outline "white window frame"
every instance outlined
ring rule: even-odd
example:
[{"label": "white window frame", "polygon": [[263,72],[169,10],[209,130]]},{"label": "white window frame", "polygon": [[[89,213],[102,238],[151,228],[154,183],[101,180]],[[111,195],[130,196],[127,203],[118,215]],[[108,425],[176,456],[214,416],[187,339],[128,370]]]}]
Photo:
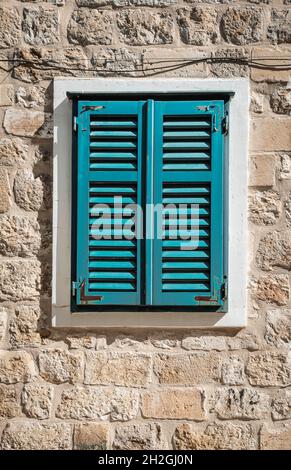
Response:
[{"label": "white window frame", "polygon": [[[241,328],[247,325],[247,204],[248,166],[249,126],[249,81],[245,79],[110,79],[95,78],[81,79],[55,78],[54,83],[54,134],[53,179],[53,267],[52,290],[52,327],[81,327],[92,328],[96,327],[171,328]],[[228,274],[228,311],[224,313],[217,312],[161,311],[157,312],[125,311],[71,312],[70,304],[71,294],[71,170],[72,148],[72,103],[67,96],[67,92],[86,93],[101,93],[112,94],[112,99],[117,99],[121,94],[154,93],[182,93],[213,94],[222,93],[231,95],[229,106],[229,132],[225,140],[225,186],[227,206],[225,210],[226,220],[225,230],[226,238]]]}]

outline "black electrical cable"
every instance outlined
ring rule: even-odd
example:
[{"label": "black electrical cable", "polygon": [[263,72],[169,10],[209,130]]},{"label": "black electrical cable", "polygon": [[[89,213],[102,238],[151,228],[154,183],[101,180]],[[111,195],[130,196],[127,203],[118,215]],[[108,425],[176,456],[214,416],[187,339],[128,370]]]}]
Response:
[{"label": "black electrical cable", "polygon": [[[209,56],[209,57],[186,59],[182,58],[152,59],[146,60],[142,59],[141,63],[136,64],[134,69],[127,69],[123,68],[119,69],[93,68],[84,68],[61,65],[57,63],[49,63],[49,60],[43,60],[9,59],[0,59],[0,62],[6,62],[12,64],[11,68],[7,69],[0,66],[1,69],[9,73],[14,69],[21,66],[38,70],[46,71],[53,70],[57,70],[73,74],[74,71],[89,72],[93,72],[103,74],[129,74],[156,75],[165,72],[173,71],[181,68],[200,63],[217,64],[232,64],[267,70],[282,71],[291,70],[291,57],[267,57],[245,58],[223,57],[217,57]],[[100,62],[111,63],[118,62],[118,60],[110,59],[96,58],[95,61]],[[280,63],[266,64],[259,62],[263,61],[281,62]],[[125,60],[126,64],[132,61]],[[169,64],[167,65],[158,65],[160,64]],[[87,61],[89,59],[83,59]]]}]

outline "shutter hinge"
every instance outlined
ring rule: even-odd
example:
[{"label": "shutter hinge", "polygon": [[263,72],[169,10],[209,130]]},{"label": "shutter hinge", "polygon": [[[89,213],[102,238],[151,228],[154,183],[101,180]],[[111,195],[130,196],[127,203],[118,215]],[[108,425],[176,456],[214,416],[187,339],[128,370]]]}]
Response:
[{"label": "shutter hinge", "polygon": [[74,132],[77,132],[78,124],[78,120],[77,116],[74,116],[73,119],[73,128]]},{"label": "shutter hinge", "polygon": [[72,296],[75,297],[76,295],[76,291],[80,286],[80,282],[72,281]]},{"label": "shutter hinge", "polygon": [[221,299],[224,301],[226,301],[228,296],[228,284],[226,279],[221,286],[220,292],[221,294]]},{"label": "shutter hinge", "polygon": [[221,122],[222,128],[222,133],[226,135],[228,134],[229,130],[229,116],[227,112],[226,112],[222,120],[222,124]]}]

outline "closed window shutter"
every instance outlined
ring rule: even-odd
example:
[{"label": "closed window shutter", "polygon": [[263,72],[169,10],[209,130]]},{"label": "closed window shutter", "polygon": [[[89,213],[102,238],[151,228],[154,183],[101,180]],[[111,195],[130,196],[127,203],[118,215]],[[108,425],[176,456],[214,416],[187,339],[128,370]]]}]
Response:
[{"label": "closed window shutter", "polygon": [[[224,112],[224,101],[193,101],[167,102],[157,101],[154,106],[154,175],[152,188],[154,204],[163,204],[163,240],[158,235],[159,216],[155,213],[155,235],[152,248],[152,290],[151,301],[152,305],[184,306],[213,305],[218,306],[222,305],[221,287],[223,283],[223,138],[221,125]],[[189,220],[192,214],[191,228]]]},{"label": "closed window shutter", "polygon": [[[76,295],[76,305],[99,305],[139,305],[141,300],[141,244],[136,235],[140,227],[139,213],[134,206],[141,203],[142,195],[143,114],[144,102],[140,101],[117,102],[111,101],[78,101],[78,123],[77,181],[77,216],[75,222],[77,226]],[[105,224],[100,226],[100,214]]]}]

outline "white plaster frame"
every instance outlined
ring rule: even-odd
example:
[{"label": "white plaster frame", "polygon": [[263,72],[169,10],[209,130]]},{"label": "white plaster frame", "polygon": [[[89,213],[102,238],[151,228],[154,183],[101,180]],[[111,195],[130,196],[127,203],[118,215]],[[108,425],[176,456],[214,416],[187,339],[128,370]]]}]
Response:
[{"label": "white plaster frame", "polygon": [[[96,78],[80,79],[56,78],[54,82],[54,149],[53,168],[54,172],[53,209],[53,264],[52,323],[54,327],[115,328],[197,328],[240,328],[246,326],[247,316],[247,190],[248,173],[247,169],[249,134],[249,81],[245,79],[109,79]],[[226,229],[228,254],[228,313],[206,312],[125,312],[71,312],[70,305],[71,278],[70,274],[71,248],[71,197],[72,103],[67,97],[67,92],[87,93],[91,92],[112,94],[116,98],[119,94],[140,93],[228,93],[233,94],[229,106],[229,117],[230,127],[226,145],[226,158],[225,177],[228,206],[224,209],[228,219]]]}]

